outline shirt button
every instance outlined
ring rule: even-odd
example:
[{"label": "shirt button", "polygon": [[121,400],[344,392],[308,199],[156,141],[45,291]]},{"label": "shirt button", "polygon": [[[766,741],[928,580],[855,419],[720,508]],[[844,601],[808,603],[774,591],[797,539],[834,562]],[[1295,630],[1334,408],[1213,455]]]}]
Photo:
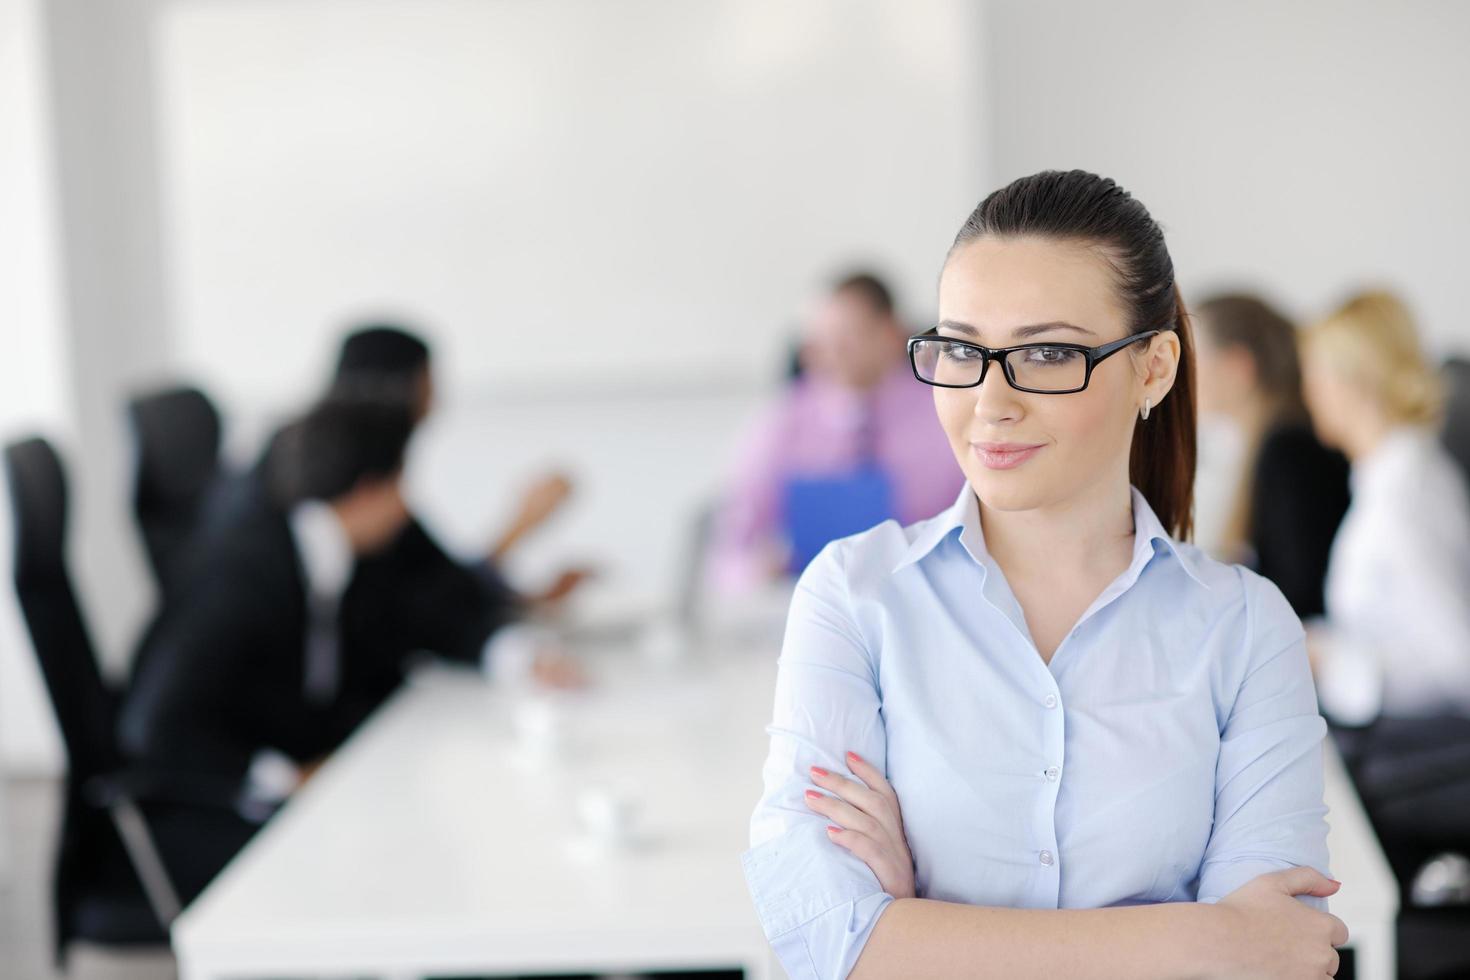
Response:
[{"label": "shirt button", "polygon": [[1056,696],[1048,693],[1043,702],[1046,708],[1055,708],[1058,702]]},{"label": "shirt button", "polygon": [[1048,850],[1041,850],[1039,857],[1040,863],[1045,866],[1053,866],[1054,860],[1052,853]]},{"label": "shirt button", "polygon": [[1045,776],[1048,781],[1057,781],[1059,774],[1059,768],[1054,766],[1043,771]]}]

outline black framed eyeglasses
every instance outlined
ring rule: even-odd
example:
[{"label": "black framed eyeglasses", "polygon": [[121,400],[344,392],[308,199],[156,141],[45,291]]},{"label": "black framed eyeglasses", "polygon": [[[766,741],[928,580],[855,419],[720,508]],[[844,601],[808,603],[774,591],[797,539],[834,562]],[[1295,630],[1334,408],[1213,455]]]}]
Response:
[{"label": "black framed eyeglasses", "polygon": [[915,377],[928,385],[950,388],[976,387],[983,382],[991,362],[998,360],[1011,387],[1024,392],[1050,394],[1076,393],[1086,389],[1096,365],[1120,350],[1161,333],[1159,329],[1145,331],[1096,347],[1067,343],[1035,343],[996,349],[939,335],[936,328],[908,338],[908,353]]}]

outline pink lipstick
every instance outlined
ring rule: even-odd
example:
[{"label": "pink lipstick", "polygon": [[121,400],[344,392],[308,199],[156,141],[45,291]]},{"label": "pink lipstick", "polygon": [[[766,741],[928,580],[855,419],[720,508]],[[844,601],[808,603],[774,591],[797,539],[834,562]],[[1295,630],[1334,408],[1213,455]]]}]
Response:
[{"label": "pink lipstick", "polygon": [[972,443],[972,449],[976,456],[988,469],[1005,470],[1017,468],[1045,447],[1041,444],[1003,443]]}]

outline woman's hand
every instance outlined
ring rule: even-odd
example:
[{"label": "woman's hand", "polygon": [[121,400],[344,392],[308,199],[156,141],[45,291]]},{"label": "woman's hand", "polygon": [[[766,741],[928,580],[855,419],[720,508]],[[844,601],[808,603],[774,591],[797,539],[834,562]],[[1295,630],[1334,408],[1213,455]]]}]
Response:
[{"label": "woman's hand", "polygon": [[864,861],[877,877],[884,891],[896,898],[915,898],[913,861],[904,833],[898,798],[890,784],[876,768],[850,751],[846,756],[849,769],[861,782],[815,767],[811,768],[812,781],[834,796],[808,789],[805,796],[808,807],[832,821],[828,828],[828,837]]},{"label": "woman's hand", "polygon": [[1337,892],[1341,884],[1308,867],[1298,867],[1260,875],[1218,901],[1217,908],[1228,916],[1224,941],[1224,969],[1208,973],[1213,978],[1262,978],[1288,980],[1336,975],[1340,957],[1334,948],[1348,942],[1348,929],[1338,917],[1314,909],[1292,896],[1300,895],[1329,896]]}]

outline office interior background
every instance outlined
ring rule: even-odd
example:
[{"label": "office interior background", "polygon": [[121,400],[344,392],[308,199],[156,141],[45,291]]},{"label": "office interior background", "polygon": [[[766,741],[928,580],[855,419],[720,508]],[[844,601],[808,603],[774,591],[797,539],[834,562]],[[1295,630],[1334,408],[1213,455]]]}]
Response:
[{"label": "office interior background", "polygon": [[[127,501],[131,453],[122,407],[137,392],[173,383],[198,384],[222,410],[228,460],[248,464],[273,426],[303,408],[327,374],[344,326],[382,317],[418,326],[434,343],[440,407],[410,448],[409,500],[452,550],[475,553],[535,473],[560,468],[575,482],[573,499],[507,570],[514,580],[538,581],[569,557],[600,569],[572,608],[596,615],[661,616],[683,596],[695,519],[719,491],[744,428],[777,391],[804,311],[834,273],[869,266],[891,279],[905,321],[920,330],[933,318],[937,273],[959,222],[988,191],[1041,168],[1083,168],[1118,179],[1163,225],[1187,299],[1230,287],[1258,291],[1304,322],[1363,284],[1388,286],[1408,299],[1433,357],[1470,356],[1463,269],[1470,218],[1470,6],[1449,0],[1245,2],[945,0],[699,0],[0,0],[0,436],[45,433],[66,456],[72,481],[71,567],[105,672],[119,678],[156,601]],[[10,589],[0,590],[0,887],[8,893],[0,968],[6,977],[50,976],[43,920],[21,872],[46,867],[47,832],[14,806],[63,772],[61,741],[23,621]],[[1199,539],[1219,525],[1229,445],[1206,437],[1199,489]]]}]

